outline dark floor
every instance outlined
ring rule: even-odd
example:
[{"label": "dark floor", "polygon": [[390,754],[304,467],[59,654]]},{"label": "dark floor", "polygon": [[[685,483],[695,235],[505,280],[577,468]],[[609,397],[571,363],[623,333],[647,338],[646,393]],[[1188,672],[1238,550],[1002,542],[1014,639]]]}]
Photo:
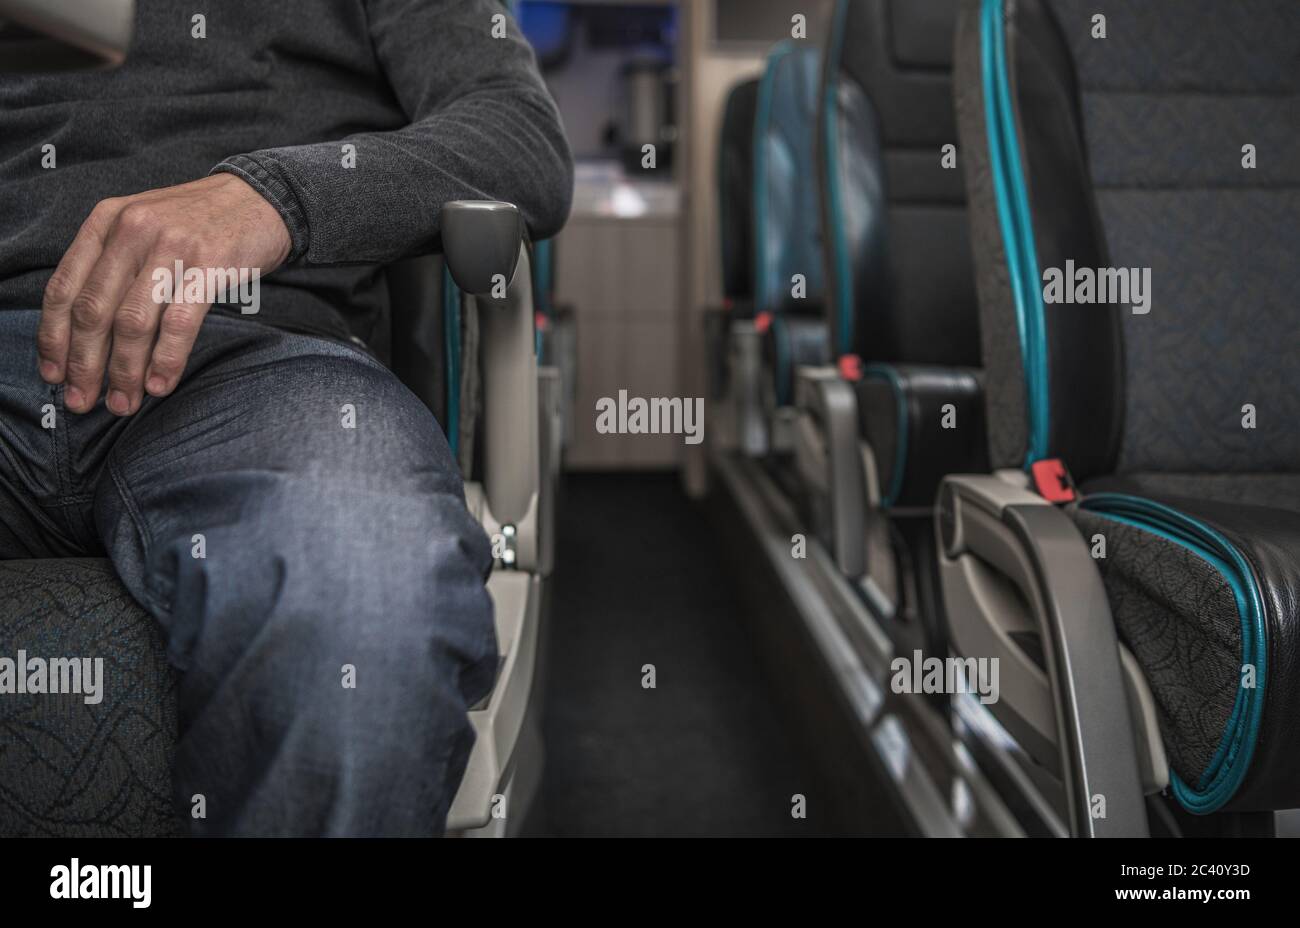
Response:
[{"label": "dark floor", "polygon": [[[783,835],[821,832],[815,802],[804,821],[791,817],[792,795],[815,793],[813,772],[787,722],[783,721],[744,623],[744,615],[719,552],[724,540],[716,537],[702,510],[686,498],[675,475],[570,475],[564,493],[548,641],[543,730],[546,746],[546,771],[530,832],[555,835]],[[654,664],[657,687],[642,688],[643,665]]]}]

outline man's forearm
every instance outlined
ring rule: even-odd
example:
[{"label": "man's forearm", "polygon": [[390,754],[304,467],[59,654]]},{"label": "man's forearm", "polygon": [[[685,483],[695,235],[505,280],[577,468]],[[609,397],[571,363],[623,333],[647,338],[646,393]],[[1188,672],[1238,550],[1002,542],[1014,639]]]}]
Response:
[{"label": "man's forearm", "polygon": [[572,192],[572,161],[554,104],[537,73],[532,53],[511,22],[497,19],[502,6],[490,0],[460,0],[414,4],[399,0],[374,0],[369,4],[372,38],[385,70],[412,123],[394,131],[361,133],[336,140],[253,152],[228,158],[213,170],[238,174],[277,208],[294,241],[289,260],[315,265],[388,262],[437,247],[441,204],[456,199],[503,199],[519,206],[533,236],[545,237],[558,230],[567,215]]}]

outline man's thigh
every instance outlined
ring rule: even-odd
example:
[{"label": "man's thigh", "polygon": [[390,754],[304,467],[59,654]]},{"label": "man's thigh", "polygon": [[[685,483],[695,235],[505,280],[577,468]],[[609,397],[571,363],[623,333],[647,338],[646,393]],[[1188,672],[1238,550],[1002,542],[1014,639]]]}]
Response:
[{"label": "man's thigh", "polygon": [[466,509],[458,470],[431,414],[390,372],[358,349],[218,317],[206,323],[182,384],[172,396],[147,403],[115,440],[98,481],[94,516],[109,555],[126,586],[162,622],[171,661],[184,671],[178,695],[181,731],[174,779],[182,807],[197,793],[208,797],[208,819],[195,826],[201,834],[426,834],[438,831],[473,741],[466,709],[490,689],[497,660],[492,608],[484,583],[492,558],[484,530]]},{"label": "man's thigh", "polygon": [[[402,563],[395,553],[413,547],[434,556],[440,544],[466,549],[474,570],[485,572],[491,561],[483,531],[464,506],[462,482],[446,441],[429,411],[388,370],[361,350],[321,339],[285,333],[246,321],[211,316],[205,324],[180,387],[169,397],[148,402],[116,439],[98,479],[94,515],[100,535],[126,586],[173,632],[173,658],[185,652],[198,630],[173,628],[175,587],[183,568],[204,567],[206,585],[253,583],[268,559],[298,572],[292,581],[318,586],[316,597],[373,594],[374,579]],[[409,585],[412,579],[393,575],[388,579]]]}]

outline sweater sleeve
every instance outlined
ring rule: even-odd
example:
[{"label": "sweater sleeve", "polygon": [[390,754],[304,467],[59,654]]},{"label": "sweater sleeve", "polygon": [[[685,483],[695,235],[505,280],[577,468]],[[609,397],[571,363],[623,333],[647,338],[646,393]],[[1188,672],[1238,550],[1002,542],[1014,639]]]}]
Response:
[{"label": "sweater sleeve", "polygon": [[[227,158],[212,170],[240,175],[279,210],[294,243],[288,260],[311,265],[383,263],[439,249],[441,204],[455,199],[495,199],[518,205],[534,239],[557,233],[568,215],[573,187],[572,159],[556,107],[540,76],[532,50],[497,0],[364,0],[374,52],[411,123],[394,131],[358,133],[339,140],[256,151]],[[345,145],[355,146],[355,161],[349,166]]]}]

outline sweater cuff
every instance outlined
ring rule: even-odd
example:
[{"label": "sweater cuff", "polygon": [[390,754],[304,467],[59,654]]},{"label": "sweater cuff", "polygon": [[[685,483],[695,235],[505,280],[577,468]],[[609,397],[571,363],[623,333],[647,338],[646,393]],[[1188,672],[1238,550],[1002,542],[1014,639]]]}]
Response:
[{"label": "sweater cuff", "polygon": [[291,250],[284,264],[295,262],[307,253],[310,242],[310,234],[306,214],[292,189],[251,155],[237,155],[221,161],[208,174],[229,173],[241,178],[277,209],[291,237]]}]

